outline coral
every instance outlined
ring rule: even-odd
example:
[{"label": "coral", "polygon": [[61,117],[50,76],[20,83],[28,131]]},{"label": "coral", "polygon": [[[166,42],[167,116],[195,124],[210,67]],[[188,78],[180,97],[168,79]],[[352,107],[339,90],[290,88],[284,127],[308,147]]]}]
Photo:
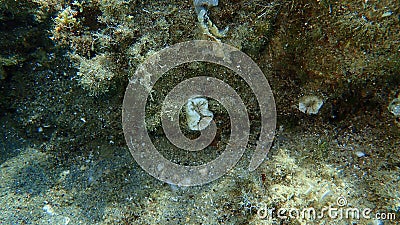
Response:
[{"label": "coral", "polygon": [[208,103],[207,99],[199,97],[195,98],[192,98],[187,101],[186,108],[186,117],[188,126],[190,130],[198,130],[196,131],[204,130],[210,123],[213,118],[213,114],[208,108]]},{"label": "coral", "polygon": [[78,11],[74,10],[70,7],[67,7],[58,13],[57,17],[54,20],[54,26],[53,35],[52,39],[64,45],[66,45],[70,43],[71,35],[77,35],[77,31],[78,33],[80,28],[81,30],[80,21],[76,18],[78,14]]},{"label": "coral", "polygon": [[323,104],[323,100],[320,98],[316,96],[304,96],[299,100],[299,104],[298,108],[300,111],[309,115],[314,114],[318,114],[319,111]]},{"label": "coral", "polygon": [[115,75],[114,71],[115,71],[114,65],[112,61],[112,57],[106,54],[98,55],[91,59],[87,59],[79,56],[80,55],[72,55],[71,57],[75,60],[77,65],[78,65],[79,71],[77,74],[79,83],[85,90],[89,91],[89,95],[96,96],[104,93],[109,91],[110,82]]},{"label": "coral", "polygon": [[[54,28],[52,29],[53,39],[59,46],[68,47],[71,52],[71,57],[75,62],[75,67],[79,69],[78,78],[79,84],[92,95],[97,95],[109,91],[118,79],[113,79],[114,77],[123,78],[127,78],[137,65],[141,62],[156,49],[160,49],[166,41],[169,35],[167,31],[170,25],[164,16],[154,15],[154,20],[137,15],[137,11],[142,9],[136,7],[136,1],[122,1],[118,0],[112,1],[97,1],[72,2],[59,11],[57,16],[54,20]],[[148,28],[139,31],[139,25]],[[93,65],[95,69],[90,71],[88,65]]]},{"label": "coral", "polygon": [[205,0],[194,0],[193,2],[197,16],[198,21],[201,28],[204,34],[213,39],[217,41],[220,41],[217,38],[227,37],[226,36],[229,29],[228,25],[224,30],[219,30],[216,26],[211,20],[207,14],[207,10],[206,6],[209,7],[218,5],[218,0],[213,0],[209,1]]}]

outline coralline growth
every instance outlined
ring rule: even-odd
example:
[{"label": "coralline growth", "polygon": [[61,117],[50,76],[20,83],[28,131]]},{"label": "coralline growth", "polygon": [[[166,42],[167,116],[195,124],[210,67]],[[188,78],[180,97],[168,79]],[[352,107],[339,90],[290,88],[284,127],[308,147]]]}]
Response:
[{"label": "coralline growth", "polygon": [[208,16],[207,13],[207,8],[205,7],[213,6],[217,6],[218,4],[218,0],[194,0],[193,2],[199,23],[204,33],[205,34],[213,39],[218,40],[217,38],[225,37],[228,31],[229,27],[224,28],[226,29],[220,30],[216,27]]},{"label": "coralline growth", "polygon": [[213,114],[208,108],[208,103],[207,99],[200,97],[196,97],[198,98],[193,98],[189,99],[186,105],[186,117],[188,126],[190,130],[195,130],[199,131],[203,130],[209,125],[213,118]]},{"label": "coralline growth", "polygon": [[300,111],[309,115],[314,114],[318,114],[319,111],[323,104],[323,100],[320,98],[316,96],[303,96],[299,101],[299,106],[298,106]]}]

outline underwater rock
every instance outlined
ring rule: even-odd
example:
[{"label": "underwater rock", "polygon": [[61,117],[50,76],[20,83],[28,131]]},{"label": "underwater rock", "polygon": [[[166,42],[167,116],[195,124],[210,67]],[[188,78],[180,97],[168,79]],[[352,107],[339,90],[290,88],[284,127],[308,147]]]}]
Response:
[{"label": "underwater rock", "polygon": [[208,108],[208,103],[207,99],[200,97],[195,97],[197,98],[193,98],[189,99],[186,105],[186,114],[187,124],[190,130],[196,131],[200,131],[203,130],[209,125],[213,118],[213,114]]},{"label": "underwater rock", "polygon": [[309,115],[318,113],[323,104],[323,99],[320,98],[316,96],[303,96],[299,101],[299,105],[298,107],[300,111]]},{"label": "underwater rock", "polygon": [[356,156],[360,158],[363,157],[367,156],[368,155],[364,152],[360,151],[356,151],[355,154]]}]

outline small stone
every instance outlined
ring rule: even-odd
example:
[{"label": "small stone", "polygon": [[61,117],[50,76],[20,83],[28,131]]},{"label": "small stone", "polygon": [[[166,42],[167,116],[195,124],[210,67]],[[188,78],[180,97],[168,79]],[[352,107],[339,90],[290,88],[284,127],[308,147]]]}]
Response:
[{"label": "small stone", "polygon": [[208,108],[208,103],[207,99],[200,97],[195,97],[197,98],[193,98],[189,99],[186,105],[186,117],[188,126],[190,130],[194,130],[199,131],[204,130],[211,122],[213,118],[213,114]]},{"label": "small stone", "polygon": [[51,216],[55,214],[54,210],[50,204],[46,204],[43,208],[43,209],[47,214]]},{"label": "small stone", "polygon": [[313,114],[317,114],[322,106],[324,102],[322,101],[324,100],[316,96],[304,96],[299,100],[299,104],[298,108],[300,111],[309,115]]},{"label": "small stone", "polygon": [[355,152],[356,156],[362,158],[360,157],[364,157],[367,155],[363,152],[361,151],[357,151]]},{"label": "small stone", "polygon": [[394,116],[399,117],[400,117],[400,98],[398,98],[394,99],[389,105],[388,108],[389,112],[391,112]]},{"label": "small stone", "polygon": [[393,13],[392,11],[388,11],[384,13],[383,13],[381,17],[382,17],[382,18],[391,16]]}]

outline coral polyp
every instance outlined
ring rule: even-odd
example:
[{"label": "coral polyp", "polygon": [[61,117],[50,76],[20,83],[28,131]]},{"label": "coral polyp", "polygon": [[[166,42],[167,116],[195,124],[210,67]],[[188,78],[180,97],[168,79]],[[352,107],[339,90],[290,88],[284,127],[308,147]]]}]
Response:
[{"label": "coral polyp", "polygon": [[208,100],[204,98],[200,97],[195,97],[197,98],[192,98],[187,101],[186,108],[186,116],[188,128],[191,130],[200,131],[205,129],[210,123],[213,118],[213,114],[208,108]]}]

